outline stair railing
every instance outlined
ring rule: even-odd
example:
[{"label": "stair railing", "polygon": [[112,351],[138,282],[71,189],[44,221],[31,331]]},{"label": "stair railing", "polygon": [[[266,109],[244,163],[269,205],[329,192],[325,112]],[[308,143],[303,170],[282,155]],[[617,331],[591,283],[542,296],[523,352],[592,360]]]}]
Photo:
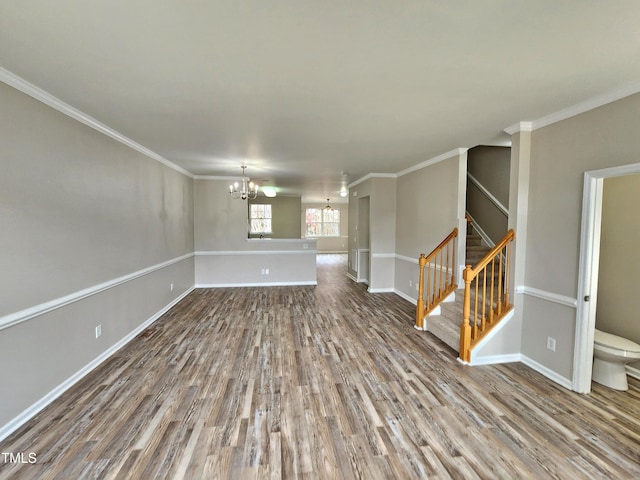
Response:
[{"label": "stair railing", "polygon": [[463,273],[463,279],[465,283],[463,314],[463,321],[460,332],[460,359],[465,362],[470,362],[471,350],[514,306],[510,303],[509,278],[511,255],[511,246],[515,236],[514,230],[510,230],[503,239],[474,267],[467,265]]},{"label": "stair railing", "polygon": [[[455,256],[459,229],[455,228],[429,255],[421,254],[419,258],[419,274],[418,297],[416,311],[416,320],[415,329],[424,330],[424,318],[433,310],[452,292],[456,290],[455,275],[456,267]],[[426,265],[430,265],[426,277],[426,289],[425,286],[425,269]]]}]

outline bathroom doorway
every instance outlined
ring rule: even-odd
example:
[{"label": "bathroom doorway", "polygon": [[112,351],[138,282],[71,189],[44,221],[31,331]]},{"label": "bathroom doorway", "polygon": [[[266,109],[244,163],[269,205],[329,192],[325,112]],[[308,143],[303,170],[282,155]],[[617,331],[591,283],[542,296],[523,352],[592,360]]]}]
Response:
[{"label": "bathroom doorway", "polygon": [[591,389],[591,382],[593,355],[593,346],[597,307],[601,240],[602,230],[604,181],[609,178],[640,174],[640,163],[586,172],[584,178],[583,202],[578,285],[578,301],[576,317],[576,330],[574,351],[573,390],[582,393],[588,393]]}]

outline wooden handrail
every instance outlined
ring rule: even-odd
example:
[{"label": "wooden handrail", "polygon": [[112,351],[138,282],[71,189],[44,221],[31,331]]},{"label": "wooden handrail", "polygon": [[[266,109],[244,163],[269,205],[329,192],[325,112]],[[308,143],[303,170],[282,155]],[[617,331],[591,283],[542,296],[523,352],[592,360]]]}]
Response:
[{"label": "wooden handrail", "polygon": [[515,231],[512,229],[507,232],[504,238],[478,262],[475,267],[471,268],[474,273],[474,277],[478,275],[478,274],[497,254],[501,252],[508,243],[515,239]]},{"label": "wooden handrail", "polygon": [[[427,255],[421,254],[418,261],[419,265],[419,274],[418,297],[416,311],[416,321],[415,328],[419,330],[424,330],[424,318],[434,309],[453,291],[458,287],[455,281],[456,262],[455,260],[458,229],[454,228],[452,232],[435,248]],[[427,284],[425,290],[425,276],[424,274],[425,266],[430,263],[434,263],[433,274],[429,273],[427,276]]]},{"label": "wooden handrail", "polygon": [[[509,276],[511,256],[511,244],[515,238],[515,232],[511,229],[499,243],[480,260],[476,266],[467,265],[463,273],[463,278],[465,285],[463,312],[463,321],[460,332],[460,360],[470,363],[471,350],[514,306],[510,303]],[[472,316],[471,301],[472,291],[474,295],[474,307]],[[489,294],[487,297],[487,277],[490,277]],[[475,289],[470,285],[475,281]]]},{"label": "wooden handrail", "polygon": [[426,256],[423,254],[420,255],[425,257],[426,261],[428,262],[434,258],[437,254],[440,251],[453,239],[457,237],[458,233],[458,229],[454,228],[452,232],[429,254]]}]

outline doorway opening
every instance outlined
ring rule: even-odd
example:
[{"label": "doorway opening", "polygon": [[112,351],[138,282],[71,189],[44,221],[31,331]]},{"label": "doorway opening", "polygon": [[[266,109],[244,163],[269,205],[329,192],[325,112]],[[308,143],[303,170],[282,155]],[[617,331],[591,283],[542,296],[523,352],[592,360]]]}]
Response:
[{"label": "doorway opening", "polygon": [[576,316],[576,329],[574,349],[573,380],[573,390],[580,393],[589,393],[591,389],[591,382],[598,288],[602,218],[603,190],[605,179],[615,177],[640,173],[640,163],[585,172],[584,177],[583,200],[580,248],[578,288],[578,300]]}]

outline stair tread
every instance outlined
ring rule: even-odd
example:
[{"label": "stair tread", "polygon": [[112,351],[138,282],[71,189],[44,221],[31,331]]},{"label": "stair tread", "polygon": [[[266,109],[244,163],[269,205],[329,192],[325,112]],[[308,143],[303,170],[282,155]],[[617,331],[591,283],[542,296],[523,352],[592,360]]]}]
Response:
[{"label": "stair tread", "polygon": [[491,250],[491,247],[486,246],[482,245],[471,245],[467,247],[467,251],[485,251],[487,252]]},{"label": "stair tread", "polygon": [[459,351],[460,331],[459,326],[455,325],[453,321],[441,315],[433,315],[427,318],[427,331],[429,332],[442,341],[457,352]]},{"label": "stair tread", "polygon": [[[460,326],[463,320],[463,306],[464,290],[457,290],[455,301],[440,304],[440,314],[436,315],[429,315],[425,320],[426,330],[438,338],[444,343],[459,353],[460,331]],[[465,261],[467,265],[476,265],[492,248],[482,244],[482,239],[479,235],[473,234],[466,234],[466,254]],[[471,291],[472,301],[474,303],[475,292]],[[494,272],[494,280],[498,277],[498,272]]]},{"label": "stair tread", "polygon": [[469,246],[480,246],[482,241],[482,238],[478,235],[473,235],[471,234],[466,236],[466,245]]}]

